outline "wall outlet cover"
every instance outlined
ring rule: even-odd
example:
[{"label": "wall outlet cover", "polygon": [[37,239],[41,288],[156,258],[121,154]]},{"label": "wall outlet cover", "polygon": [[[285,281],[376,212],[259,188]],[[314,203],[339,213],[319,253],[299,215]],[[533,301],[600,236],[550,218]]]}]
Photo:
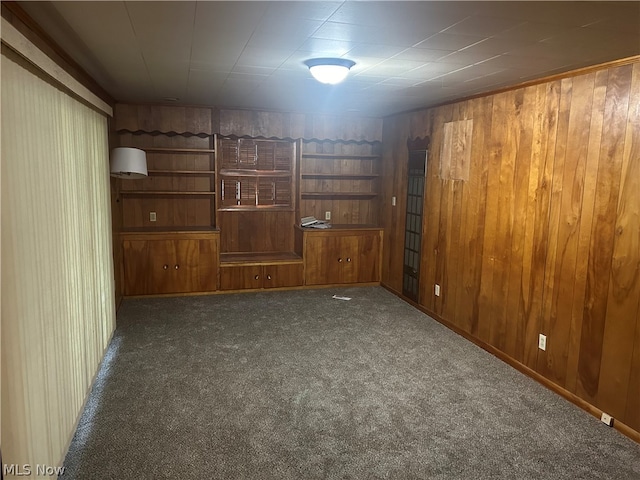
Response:
[{"label": "wall outlet cover", "polygon": [[540,334],[539,335],[539,343],[538,345],[539,349],[544,350],[542,351],[546,350],[546,343],[547,339],[546,335]]},{"label": "wall outlet cover", "polygon": [[604,423],[610,427],[612,427],[614,422],[614,420],[612,416],[604,412],[602,412],[601,419],[602,423]]}]

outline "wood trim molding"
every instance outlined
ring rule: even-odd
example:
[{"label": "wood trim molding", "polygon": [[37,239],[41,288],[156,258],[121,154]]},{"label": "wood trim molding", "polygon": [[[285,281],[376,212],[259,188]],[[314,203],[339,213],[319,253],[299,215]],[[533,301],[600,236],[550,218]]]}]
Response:
[{"label": "wood trim molding", "polygon": [[64,87],[108,116],[113,116],[113,110],[111,106],[105,102],[72,76],[65,70],[60,68],[58,64],[35,45],[3,17],[1,20],[2,43],[21,56]]},{"label": "wood trim molding", "polygon": [[[572,393],[552,382],[537,372],[515,360],[496,348],[474,337],[468,333],[442,318],[436,313],[409,299],[385,283],[381,283],[381,286],[404,301],[410,304],[462,337],[478,346],[507,364],[541,384],[543,386],[564,398],[585,411],[599,419],[603,411]],[[613,427],[621,433],[637,443],[640,443],[640,433],[615,418]]]},{"label": "wood trim molding", "polygon": [[[99,98],[111,108],[113,108],[115,101],[111,95],[105,90],[42,29],[15,1],[3,1],[1,5],[1,14],[2,18],[30,42],[72,77]],[[3,27],[3,39],[4,37],[4,25]]]}]

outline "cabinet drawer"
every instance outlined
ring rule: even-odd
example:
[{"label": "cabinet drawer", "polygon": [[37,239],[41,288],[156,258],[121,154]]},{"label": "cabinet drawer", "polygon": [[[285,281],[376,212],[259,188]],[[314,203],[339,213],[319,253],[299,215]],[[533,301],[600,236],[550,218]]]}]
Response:
[{"label": "cabinet drawer", "polygon": [[255,289],[262,287],[262,266],[251,265],[249,266],[222,266],[220,269],[220,286],[221,290]]},{"label": "cabinet drawer", "polygon": [[298,263],[294,264],[283,264],[263,265],[263,287],[267,288],[290,287],[303,285],[303,263]]},{"label": "cabinet drawer", "polygon": [[221,266],[220,273],[221,290],[233,290],[288,287],[303,285],[303,263],[287,264],[277,264],[251,265],[239,265]]}]

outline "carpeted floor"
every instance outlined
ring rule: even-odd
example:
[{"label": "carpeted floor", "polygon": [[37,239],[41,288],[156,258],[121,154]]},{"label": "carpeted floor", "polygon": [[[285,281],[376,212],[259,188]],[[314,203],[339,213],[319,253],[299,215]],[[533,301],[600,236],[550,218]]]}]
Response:
[{"label": "carpeted floor", "polygon": [[[640,446],[444,327],[380,287],[249,293],[196,297],[125,300],[119,313],[119,325],[67,456],[64,479],[443,479],[640,479]],[[352,296],[352,301],[332,300],[333,294]]]}]

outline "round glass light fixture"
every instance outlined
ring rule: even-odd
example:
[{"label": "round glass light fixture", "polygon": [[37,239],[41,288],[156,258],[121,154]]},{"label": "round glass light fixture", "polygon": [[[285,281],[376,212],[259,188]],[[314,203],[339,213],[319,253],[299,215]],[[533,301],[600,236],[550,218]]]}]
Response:
[{"label": "round glass light fixture", "polygon": [[329,84],[337,84],[343,81],[346,77],[351,67],[355,66],[355,62],[347,59],[337,58],[317,58],[315,59],[311,59],[304,62],[307,66],[315,79],[322,83]]}]

